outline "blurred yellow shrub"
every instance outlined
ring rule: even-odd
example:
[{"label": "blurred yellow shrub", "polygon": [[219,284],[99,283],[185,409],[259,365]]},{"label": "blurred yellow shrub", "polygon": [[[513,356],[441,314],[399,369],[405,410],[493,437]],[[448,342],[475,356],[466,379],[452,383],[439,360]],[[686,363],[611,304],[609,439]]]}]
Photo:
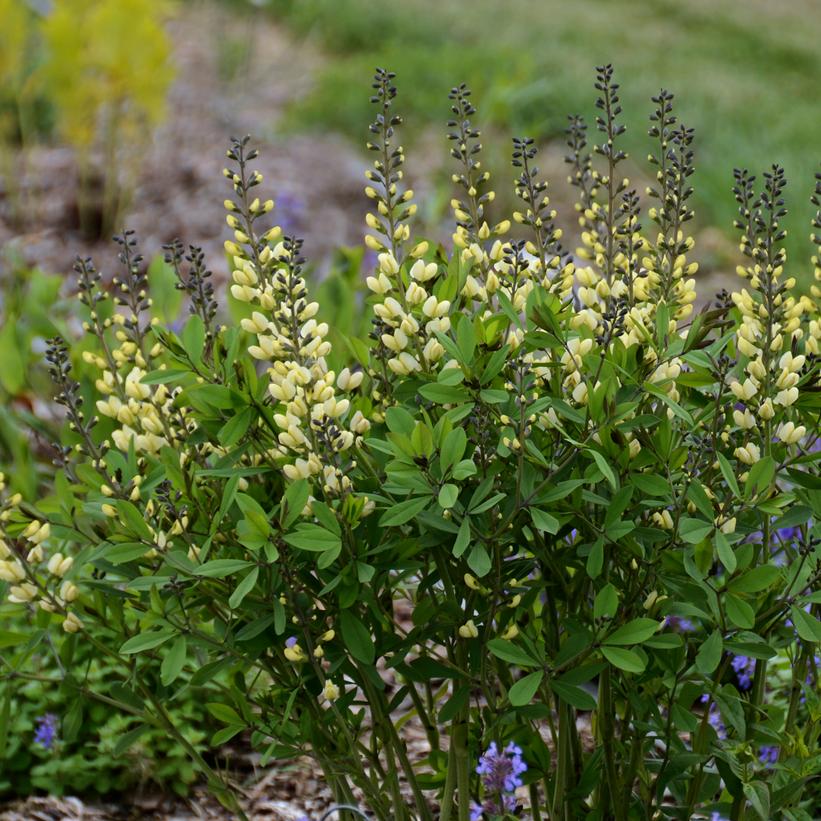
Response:
[{"label": "blurred yellow shrub", "polygon": [[26,5],[18,0],[0,0],[0,85],[5,89],[16,89],[20,85],[24,72],[25,57],[30,31],[30,14]]},{"label": "blurred yellow shrub", "polygon": [[101,130],[105,140],[116,139],[116,135],[135,137],[144,128],[159,121],[164,113],[166,93],[173,76],[170,56],[171,44],[162,22],[170,10],[169,4],[160,0],[57,0],[52,11],[41,24],[46,56],[40,73],[46,92],[57,108],[57,128],[74,146],[82,150],[91,147]]}]

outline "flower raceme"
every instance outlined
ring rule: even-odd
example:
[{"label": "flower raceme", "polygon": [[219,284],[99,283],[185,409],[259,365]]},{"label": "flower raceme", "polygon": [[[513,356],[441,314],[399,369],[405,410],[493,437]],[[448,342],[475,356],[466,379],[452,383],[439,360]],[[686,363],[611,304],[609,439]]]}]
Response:
[{"label": "flower raceme", "polygon": [[[262,182],[248,138],[232,141],[225,172],[232,323],[216,326],[217,307],[199,249],[167,245],[168,268],[190,299],[190,318],[175,332],[155,319],[144,264],[130,232],[118,238],[123,273],[107,287],[89,259],[76,264],[86,335],[76,355],[55,339],[46,354],[67,423],[54,492],[33,505],[0,488],[0,577],[9,603],[87,638],[119,664],[151,721],[162,724],[163,702],[177,683],[205,690],[223,742],[244,729],[273,756],[315,755],[341,804],[360,790],[378,818],[433,819],[432,801],[454,821],[470,812],[520,812],[524,802],[623,819],[626,806],[663,814],[673,794],[683,817],[725,800],[706,762],[717,750],[732,772],[765,778],[756,751],[780,734],[779,759],[798,772],[813,730],[800,724],[813,643],[821,640],[818,616],[818,287],[801,297],[783,268],[783,172],[774,168],[759,191],[745,171],[736,176],[744,287],[696,313],[689,179],[693,168],[692,131],[677,123],[668,91],[654,97],[651,207],[643,224],[642,199],[626,179],[618,86],[609,67],[600,68],[595,145],[577,116],[568,128],[570,183],[577,190],[581,248],[567,252],[530,137],[513,141],[515,213],[499,214],[468,88],[453,88],[448,135],[454,167],[452,251],[414,235],[415,202],[406,182],[392,74],[379,71],[374,84],[365,244],[375,257],[361,288],[370,329],[367,340],[356,338],[311,293],[301,241],[274,224],[275,202],[257,195]],[[792,708],[769,710],[764,683],[768,661],[779,652],[796,661]],[[409,721],[420,722],[431,754],[412,762],[398,732]],[[577,735],[576,715],[595,710],[593,757]],[[768,545],[786,527],[796,529],[774,560]],[[413,793],[413,810],[405,804],[399,773]],[[589,789],[587,767],[606,783]],[[691,715],[703,693],[705,719]]]}]

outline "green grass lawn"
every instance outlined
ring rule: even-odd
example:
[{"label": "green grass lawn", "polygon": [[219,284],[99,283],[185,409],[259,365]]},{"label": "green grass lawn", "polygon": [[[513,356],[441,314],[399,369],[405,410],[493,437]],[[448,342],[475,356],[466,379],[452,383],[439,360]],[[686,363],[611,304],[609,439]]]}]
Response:
[{"label": "green grass lawn", "polygon": [[567,113],[578,112],[593,120],[593,66],[612,61],[622,86],[627,149],[640,164],[652,145],[646,133],[651,96],[663,86],[676,94],[680,120],[696,128],[697,170],[695,178],[697,220],[729,230],[736,210],[731,191],[733,166],[746,166],[760,173],[775,161],[785,166],[789,182],[789,250],[799,279],[809,277],[809,195],[821,155],[818,83],[821,76],[821,12],[815,0],[775,2],[764,0],[564,0],[404,0],[400,3],[366,0],[272,0],[273,12],[297,33],[315,39],[332,57],[309,98],[296,101],[289,120],[294,127],[333,128],[361,139],[372,112],[367,100],[373,67],[380,64],[397,72],[403,110],[409,123],[418,127],[447,120],[447,90],[462,80],[473,86],[482,121],[506,133],[560,141]]}]

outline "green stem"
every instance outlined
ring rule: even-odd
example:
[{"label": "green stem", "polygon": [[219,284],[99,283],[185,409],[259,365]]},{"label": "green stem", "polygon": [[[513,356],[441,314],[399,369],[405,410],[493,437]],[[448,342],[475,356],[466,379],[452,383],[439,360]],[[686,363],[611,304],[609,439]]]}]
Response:
[{"label": "green stem", "polygon": [[572,720],[569,714],[571,708],[557,700],[558,724],[558,743],[556,751],[557,761],[551,816],[556,819],[567,818],[566,795],[566,790],[571,787],[572,755],[571,743],[568,722]]},{"label": "green stem", "polygon": [[[455,755],[457,789],[458,789],[457,817],[458,821],[469,821],[470,813],[470,772],[468,738],[469,704],[465,704],[458,714],[453,724],[452,743]],[[464,667],[466,660],[466,650],[461,642],[457,650],[457,657],[460,667]]]},{"label": "green stem", "polygon": [[439,821],[450,821],[454,802],[456,767],[455,746],[452,740],[449,747],[445,782],[440,810],[440,814]]},{"label": "green stem", "polygon": [[746,814],[746,801],[743,793],[734,798],[730,813],[730,821],[744,821]]},{"label": "green stem", "polygon": [[604,751],[606,790],[600,791],[599,796],[600,803],[599,808],[607,818],[607,809],[612,810],[612,817],[619,821],[625,821],[626,815],[620,801],[620,791],[616,765],[614,743],[614,723],[610,668],[606,667],[600,676],[599,689],[598,721],[600,738]]}]

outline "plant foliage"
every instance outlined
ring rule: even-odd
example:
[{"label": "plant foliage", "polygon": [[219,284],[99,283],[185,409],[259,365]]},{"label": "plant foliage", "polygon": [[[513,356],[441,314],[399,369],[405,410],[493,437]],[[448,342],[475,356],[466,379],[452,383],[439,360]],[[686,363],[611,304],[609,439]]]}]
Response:
[{"label": "plant foliage", "polygon": [[[145,266],[130,232],[119,237],[121,269],[108,291],[90,260],[75,264],[89,345],[74,364],[64,341],[52,339],[47,358],[69,423],[54,491],[31,506],[11,496],[3,503],[0,571],[12,603],[51,614],[48,624],[78,635],[121,672],[123,696],[149,724],[162,726],[185,748],[227,805],[235,800],[167,711],[183,688],[199,688],[220,728],[213,745],[246,733],[267,761],[309,754],[317,761],[340,803],[351,804],[357,789],[377,818],[464,819],[528,812],[532,818],[686,819],[719,811],[732,818],[812,818],[810,782],[819,771],[818,643],[820,639],[819,290],[799,297],[783,266],[784,171],[775,166],[760,182],[744,170],[734,178],[744,264],[738,288],[697,313],[690,219],[693,132],[676,121],[671,93],[655,96],[650,128],[657,177],[645,203],[623,175],[622,111],[611,66],[598,70],[595,130],[574,116],[568,130],[570,181],[578,191],[581,246],[573,255],[564,248],[531,138],[515,139],[512,158],[520,211],[497,215],[469,88],[453,88],[448,133],[454,184],[452,251],[413,236],[414,196],[406,186],[393,74],[379,70],[373,82],[366,246],[376,254],[367,281],[371,332],[365,339],[332,333],[307,285],[301,241],[276,227],[248,139],[233,140],[228,155],[231,296],[245,309],[240,322],[218,327],[216,295],[197,249],[171,245],[167,257],[190,301],[190,317],[177,331],[153,319]],[[421,729],[429,747],[423,760],[411,760],[402,731],[409,722]],[[74,369],[93,369],[96,390],[83,396]],[[792,665],[779,696],[773,682],[785,659]]]}]

